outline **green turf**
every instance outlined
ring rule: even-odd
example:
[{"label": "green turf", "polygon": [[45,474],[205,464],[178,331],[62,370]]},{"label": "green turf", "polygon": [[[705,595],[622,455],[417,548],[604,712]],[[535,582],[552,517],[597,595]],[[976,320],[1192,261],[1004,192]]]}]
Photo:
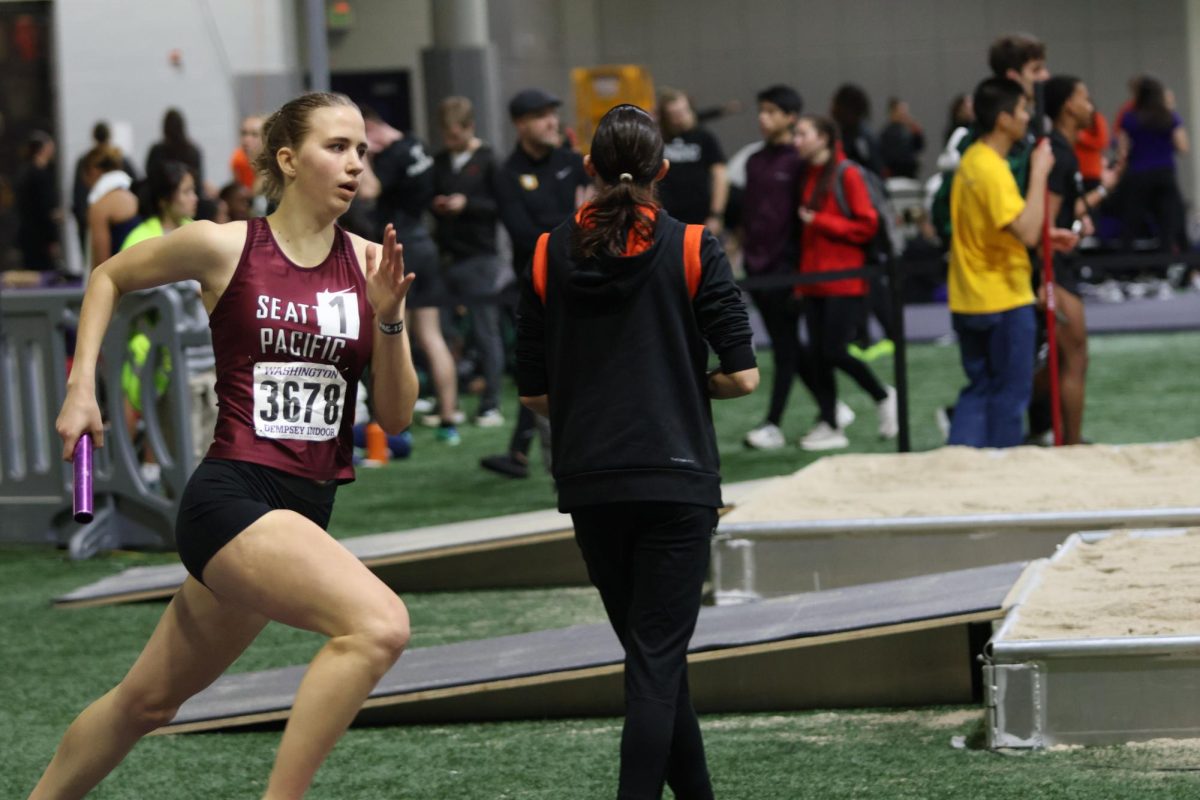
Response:
[{"label": "green turf", "polygon": [[[1102,748],[1007,756],[950,746],[952,737],[978,738],[981,712],[970,708],[706,716],[704,725],[717,792],[722,798],[947,798],[1182,798],[1200,795],[1200,748]],[[52,610],[48,599],[127,566],[165,561],[168,556],[118,554],[78,564],[40,548],[0,547],[0,705],[0,799],[27,794],[72,716],[121,677],[162,612],[159,604],[76,610]],[[312,798],[611,798],[619,724],[611,719],[357,729],[347,734],[320,773]],[[440,446],[428,430],[418,429],[413,459],[361,472],[359,482],[341,491],[332,528],[339,537],[547,507],[554,503],[549,480],[540,473],[528,481],[507,481],[477,469],[478,457],[504,448],[509,431],[465,428],[461,447]],[[1195,380],[1200,373],[1200,334],[1099,337],[1093,340],[1086,435],[1097,442],[1138,442],[1200,436]],[[145,741],[95,793],[95,798],[255,798],[264,785],[279,733],[269,732],[165,737]],[[590,589],[560,589],[408,595],[417,647],[602,620],[602,609]],[[727,481],[791,472],[814,459],[792,446],[775,454],[745,451],[740,436],[760,420],[766,400],[763,393],[715,405]],[[956,348],[921,346],[911,351],[913,443],[920,450],[938,445],[933,407],[952,400],[961,380]],[[318,637],[272,625],[232,669],[240,671],[303,663],[319,645]],[[861,417],[850,432],[854,452],[885,452],[890,446],[874,440],[874,412],[866,395],[843,380],[845,398]],[[790,439],[797,437],[815,412],[811,400],[797,392],[784,425]],[[881,376],[891,375],[889,361],[876,363]]]}]

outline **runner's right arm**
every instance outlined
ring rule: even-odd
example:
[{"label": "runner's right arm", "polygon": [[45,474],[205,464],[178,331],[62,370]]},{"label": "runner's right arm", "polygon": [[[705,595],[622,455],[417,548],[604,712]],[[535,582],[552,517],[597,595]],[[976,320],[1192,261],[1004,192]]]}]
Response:
[{"label": "runner's right arm", "polygon": [[64,441],[63,460],[72,460],[75,443],[83,433],[90,432],[97,447],[103,446],[103,425],[95,394],[95,371],[101,344],[118,302],[123,294],[185,280],[199,280],[207,298],[220,293],[214,281],[227,280],[236,265],[245,236],[245,225],[234,223],[222,226],[209,222],[196,222],[181,228],[169,236],[150,239],[113,256],[92,271],[82,305],[73,365],[67,384],[67,395],[55,427]]}]

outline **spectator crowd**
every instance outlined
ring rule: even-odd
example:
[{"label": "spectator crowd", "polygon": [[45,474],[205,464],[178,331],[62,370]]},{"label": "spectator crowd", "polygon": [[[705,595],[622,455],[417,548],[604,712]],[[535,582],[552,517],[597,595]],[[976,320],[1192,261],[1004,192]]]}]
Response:
[{"label": "spectator crowd", "polygon": [[[813,421],[798,443],[805,451],[847,448],[855,413],[838,396],[836,373],[844,373],[875,404],[876,435],[890,439],[898,433],[897,392],[874,373],[870,362],[892,350],[890,290],[881,263],[933,262],[910,282],[927,299],[945,299],[952,317],[966,386],[940,414],[950,444],[998,448],[1046,438],[1053,417],[1045,373],[1045,306],[1055,304],[1063,439],[1081,443],[1088,355],[1084,298],[1112,291],[1111,281],[1088,280],[1079,252],[1099,248],[1183,253],[1191,248],[1175,161],[1190,145],[1171,90],[1151,74],[1131,78],[1128,99],[1111,119],[1093,106],[1085,76],[1051,75],[1046,44],[1027,34],[999,38],[986,53],[990,75],[951,101],[945,125],[922,125],[902,97],[888,97],[878,131],[872,124],[872,98],[851,82],[837,88],[823,111],[809,111],[798,88],[781,84],[766,87],[756,95],[760,139],[727,159],[724,146],[704,122],[740,106],[698,110],[685,91],[660,86],[656,112],[670,168],[659,185],[658,202],[673,218],[705,227],[720,239],[746,278],[745,290],[770,341],[774,369],[762,422],[744,435],[746,447],[769,450],[788,446],[781,426],[795,381],[812,397]],[[440,151],[364,107],[369,158],[344,227],[375,241],[392,224],[416,281],[409,296],[409,325],[424,377],[420,422],[434,429],[436,442],[454,447],[472,426],[513,428],[507,449],[483,459],[481,467],[513,479],[529,476],[529,454],[536,439],[548,457],[549,423],[526,407],[502,408],[501,387],[513,364],[514,274],[528,268],[538,237],[577,214],[594,190],[583,158],[562,124],[557,96],[527,88],[507,104],[516,145],[502,154],[478,136],[471,100],[447,96],[437,108]],[[220,187],[178,109],[169,109],[141,170],[114,144],[108,124],[95,123],[92,146],[76,160],[70,199],[59,200],[56,175],[60,158],[50,134],[31,135],[12,192],[19,219],[16,267],[45,274],[63,270],[63,217],[72,216],[88,271],[123,248],[198,220],[233,221],[269,214],[272,205],[252,164],[263,146],[263,118],[244,117]],[[1154,290],[1165,296],[1200,280],[1184,268],[1170,271]],[[1043,251],[1052,250],[1053,285],[1042,280]],[[191,382],[209,368],[202,355],[188,367]],[[394,453],[407,453],[411,442],[402,436],[391,442]]]}]

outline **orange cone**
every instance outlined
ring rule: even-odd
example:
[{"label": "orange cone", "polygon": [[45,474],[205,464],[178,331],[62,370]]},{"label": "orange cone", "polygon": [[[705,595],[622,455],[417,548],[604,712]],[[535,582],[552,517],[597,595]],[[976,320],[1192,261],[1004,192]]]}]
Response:
[{"label": "orange cone", "polygon": [[367,425],[366,432],[366,458],[363,464],[373,466],[381,466],[389,460],[390,454],[388,446],[386,433],[378,423],[372,422]]}]

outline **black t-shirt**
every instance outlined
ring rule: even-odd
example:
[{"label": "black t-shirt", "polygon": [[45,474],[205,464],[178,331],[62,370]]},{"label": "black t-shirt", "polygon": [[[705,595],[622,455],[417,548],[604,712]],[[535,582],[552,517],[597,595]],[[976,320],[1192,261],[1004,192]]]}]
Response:
[{"label": "black t-shirt", "polygon": [[[1047,180],[1048,191],[1063,198],[1056,218],[1051,222],[1054,227],[1070,229],[1076,220],[1075,208],[1078,200],[1083,194],[1082,177],[1073,147],[1059,131],[1054,130],[1050,135],[1051,148],[1055,161]],[[1054,252],[1055,283],[1077,294],[1078,275],[1071,254]],[[1034,256],[1035,272],[1040,283],[1040,268],[1042,256],[1039,250]]]},{"label": "black t-shirt", "polygon": [[433,158],[428,155],[422,142],[415,137],[407,136],[386,147],[373,157],[372,166],[381,184],[381,193],[376,204],[380,230],[389,222],[394,224],[400,242],[416,237],[427,238],[429,234],[423,223],[422,217],[434,194],[433,171]]},{"label": "black t-shirt", "polygon": [[659,184],[659,195],[663,206],[672,217],[687,224],[703,224],[712,210],[711,181],[710,169],[713,165],[724,163],[726,159],[717,138],[706,129],[697,126],[664,143],[664,158],[670,161],[670,169],[667,175]]},{"label": "black t-shirt", "polygon": [[1051,149],[1055,160],[1047,181],[1049,192],[1063,197],[1062,205],[1054,222],[1055,227],[1070,229],[1075,220],[1075,206],[1082,193],[1082,177],[1079,171],[1079,165],[1073,147],[1059,131],[1055,130],[1050,135]]}]

